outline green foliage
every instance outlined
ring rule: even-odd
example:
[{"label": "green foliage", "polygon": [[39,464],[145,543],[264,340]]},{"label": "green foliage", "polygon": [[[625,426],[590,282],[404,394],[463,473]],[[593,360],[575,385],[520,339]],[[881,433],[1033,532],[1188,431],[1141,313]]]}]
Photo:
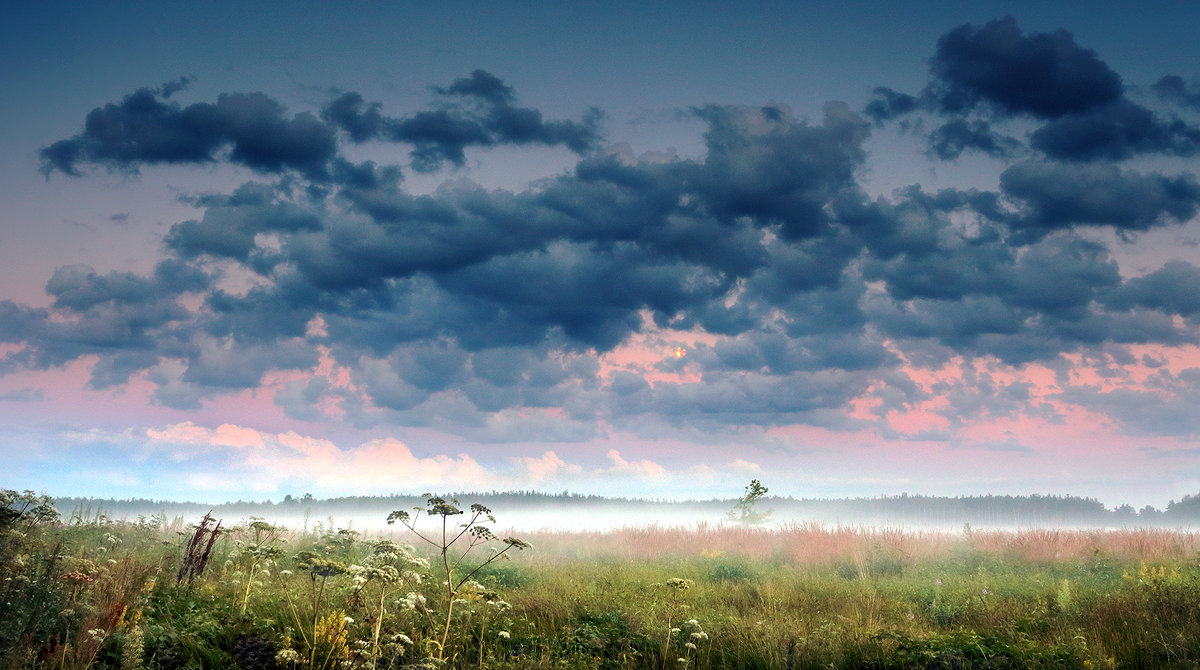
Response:
[{"label": "green foliage", "polygon": [[[981,532],[924,538],[844,534],[821,556],[783,552],[769,544],[791,531],[724,529],[737,542],[659,558],[589,558],[562,537],[538,539],[539,551],[518,565],[501,562],[527,543],[495,536],[490,509],[430,496],[418,514],[395,515],[417,540],[428,540],[423,555],[397,536],[377,539],[346,530],[320,528],[298,535],[256,518],[201,539],[212,544],[207,569],[187,581],[174,579],[196,527],[177,533],[156,521],[119,523],[95,514],[61,523],[56,515],[35,511],[47,501],[30,493],[5,492],[9,511],[0,522],[6,541],[0,545],[0,668],[135,670],[383,668],[855,668],[1194,668],[1200,666],[1200,570],[1194,536],[1129,536],[1134,551],[1102,550],[1098,535],[1060,558],[1051,536],[1006,536]],[[578,541],[600,546],[613,544],[615,535],[595,534]],[[649,529],[636,537],[641,544],[653,539]]]},{"label": "green foliage", "polygon": [[725,582],[744,583],[754,581],[760,573],[745,560],[720,557],[713,562],[707,573],[707,577],[710,581],[719,582]]}]

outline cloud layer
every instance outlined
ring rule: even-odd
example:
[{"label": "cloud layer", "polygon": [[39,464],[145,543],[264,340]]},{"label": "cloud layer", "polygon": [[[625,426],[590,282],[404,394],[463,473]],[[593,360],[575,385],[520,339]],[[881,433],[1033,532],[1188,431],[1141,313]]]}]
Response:
[{"label": "cloud layer", "polygon": [[[801,425],[947,440],[972,415],[1055,415],[1062,407],[1031,395],[1029,385],[962,379],[946,387],[920,383],[913,368],[1063,366],[1081,358],[1122,359],[1133,347],[1197,345],[1200,269],[1181,260],[1138,276],[1118,264],[1097,233],[1135,234],[1184,224],[1196,217],[1200,191],[1196,176],[1130,163],[1134,157],[1193,156],[1200,142],[1193,88],[1169,75],[1153,86],[1158,102],[1135,100],[1120,76],[1068,32],[1024,34],[1012,18],[952,29],[935,44],[927,87],[910,95],[882,86],[862,111],[829,102],[819,120],[802,120],[780,105],[701,105],[684,112],[704,125],[703,155],[691,158],[634,155],[604,141],[601,112],[587,109],[578,120],[547,120],[496,75],[480,70],[432,90],[431,108],[392,115],[354,91],[339,93],[315,112],[292,113],[263,93],[224,93],[213,102],[176,103],[180,84],[139,90],[87,114],[81,132],[42,149],[46,174],[82,177],[92,168],[134,172],[165,164],[232,164],[257,175],[230,193],[193,196],[196,218],[175,223],[164,238],[165,256],[150,274],[98,273],[86,266],[61,267],[48,281],[49,309],[0,301],[0,342],[11,343],[0,370],[42,370],[89,357],[94,389],[148,380],[158,403],[183,408],[269,384],[279,407],[296,420],[430,427],[478,441],[582,441],[615,429],[645,436],[727,434]],[[862,184],[871,135],[905,124],[940,162],[976,152],[1003,165],[993,188],[904,189],[887,196],[870,195]],[[405,189],[405,174],[462,167],[469,152],[505,146],[565,147],[580,157],[572,170],[516,192],[491,190],[458,178],[425,195]],[[1075,386],[1054,401],[1097,409],[1143,398]],[[350,147],[370,142],[408,152],[394,164],[352,161]],[[922,408],[937,394],[938,429],[902,430],[894,419]],[[1194,383],[1192,372],[1163,370],[1159,384],[1181,398]],[[531,473],[564,468],[552,453],[526,463]],[[1161,422],[1179,435],[1195,434],[1194,424],[1169,415]],[[1134,431],[1145,427],[1126,411],[1105,413]],[[469,457],[421,467],[471,469]],[[393,446],[359,450],[411,459]],[[648,468],[614,455],[614,468]]]}]

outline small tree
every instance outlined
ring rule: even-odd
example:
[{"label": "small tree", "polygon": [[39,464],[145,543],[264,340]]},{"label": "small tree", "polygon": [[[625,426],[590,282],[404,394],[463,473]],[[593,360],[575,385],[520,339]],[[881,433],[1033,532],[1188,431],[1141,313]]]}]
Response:
[{"label": "small tree", "polygon": [[760,481],[756,479],[746,486],[744,495],[738,499],[733,508],[727,515],[729,519],[743,525],[758,525],[766,522],[773,510],[761,510],[756,507],[761,498],[768,492],[768,488],[762,485]]}]

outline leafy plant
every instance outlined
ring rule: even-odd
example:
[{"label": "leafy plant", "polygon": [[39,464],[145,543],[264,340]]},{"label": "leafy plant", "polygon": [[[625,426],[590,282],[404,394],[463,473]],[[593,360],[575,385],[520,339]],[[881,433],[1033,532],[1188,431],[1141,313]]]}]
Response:
[{"label": "leafy plant", "polygon": [[[402,510],[391,512],[387,518],[388,525],[399,522],[436,550],[440,557],[440,574],[444,577],[445,595],[447,602],[445,620],[439,640],[434,642],[437,650],[436,660],[441,662],[446,660],[446,647],[452,626],[455,605],[466,600],[460,599],[465,585],[471,586],[471,595],[489,601],[496,601],[499,596],[471,580],[481,569],[499,559],[505,558],[508,551],[514,548],[522,550],[531,546],[524,541],[511,536],[501,540],[505,547],[494,551],[484,562],[468,571],[462,568],[463,561],[476,547],[499,539],[480,519],[495,524],[495,518],[487,507],[476,503],[470,506],[471,516],[467,522],[453,526],[449,518],[464,514],[456,498],[450,500],[426,494],[426,508],[415,507],[417,518]],[[422,511],[428,516],[440,517],[440,533],[427,534],[417,528],[417,519]],[[461,542],[467,543],[455,557],[452,550]]]},{"label": "leafy plant", "polygon": [[726,517],[739,524],[749,526],[763,524],[770,516],[773,510],[763,510],[758,508],[758,504],[768,491],[767,487],[761,484],[760,480],[754,479],[745,488],[744,495],[739,498]]}]

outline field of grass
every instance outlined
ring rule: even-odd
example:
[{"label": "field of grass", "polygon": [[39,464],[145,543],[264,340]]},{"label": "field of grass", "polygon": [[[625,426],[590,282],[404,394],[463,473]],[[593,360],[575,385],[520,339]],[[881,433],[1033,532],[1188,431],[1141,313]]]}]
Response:
[{"label": "field of grass", "polygon": [[919,533],[816,525],[639,527],[606,532],[547,532],[506,539],[492,535],[486,509],[458,510],[454,501],[431,501],[426,510],[398,517],[394,532],[376,538],[327,527],[293,534],[262,520],[222,520],[187,526],[175,520],[60,519],[46,498],[4,490],[0,508],[0,667],[13,668],[634,668],[1200,668],[1200,536],[1160,530]]}]

